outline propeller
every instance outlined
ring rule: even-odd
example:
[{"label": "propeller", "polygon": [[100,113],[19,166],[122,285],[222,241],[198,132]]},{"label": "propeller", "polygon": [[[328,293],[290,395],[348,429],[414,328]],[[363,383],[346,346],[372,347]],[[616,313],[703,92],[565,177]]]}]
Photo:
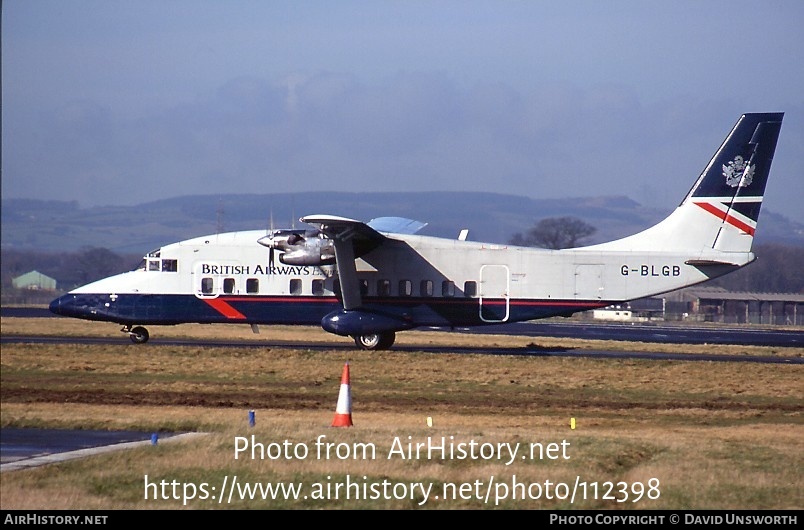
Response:
[{"label": "propeller", "polygon": [[[272,238],[274,231],[274,227],[273,212],[271,207],[269,221],[269,230],[266,231],[265,238]],[[275,263],[274,258],[274,245],[269,245],[269,261],[268,259],[269,266],[269,273],[273,268]]]},{"label": "propeller", "polygon": [[275,250],[286,252],[290,251],[296,246],[304,243],[305,239],[299,232],[299,230],[277,229],[274,226],[273,212],[271,211],[269,222],[269,229],[266,230],[266,234],[258,240],[258,243],[269,248],[269,252],[268,261],[271,268],[275,266]]},{"label": "propeller", "polygon": [[271,211],[270,227],[264,236],[256,241],[269,249],[269,267],[273,268],[275,264],[275,250],[282,252],[278,257],[279,261],[287,265],[312,265],[319,266],[333,264],[335,259],[333,242],[324,236],[320,230],[312,229],[275,229],[273,225],[273,215]]}]

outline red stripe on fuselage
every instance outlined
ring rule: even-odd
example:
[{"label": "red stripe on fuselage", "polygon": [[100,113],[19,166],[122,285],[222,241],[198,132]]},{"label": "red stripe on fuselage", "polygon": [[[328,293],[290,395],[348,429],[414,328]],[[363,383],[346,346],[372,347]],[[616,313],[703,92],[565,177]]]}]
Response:
[{"label": "red stripe on fuselage", "polygon": [[703,202],[695,202],[695,204],[727,223],[739,229],[752,236],[754,235],[755,229],[747,224],[719,209],[711,203]]},{"label": "red stripe on fuselage", "polygon": [[[385,297],[379,298],[367,297],[365,301],[369,303],[395,305],[456,305],[476,304],[480,298],[448,297]],[[242,303],[296,303],[300,304],[325,302],[330,303],[340,302],[337,297],[305,296],[247,296],[241,298],[229,297],[224,300],[236,301]],[[542,306],[546,307],[565,306],[592,308],[604,307],[618,301],[596,301],[552,300],[512,299],[507,300],[510,306]],[[495,298],[482,298],[484,304],[493,305],[506,305],[505,299]],[[238,318],[247,318],[232,307],[221,298],[205,299],[207,303],[215,301],[229,307],[233,311],[242,316]]]},{"label": "red stripe on fuselage", "polygon": [[204,299],[205,302],[227,318],[232,319],[244,319],[248,318],[225,301],[219,298],[213,298],[211,299]]}]

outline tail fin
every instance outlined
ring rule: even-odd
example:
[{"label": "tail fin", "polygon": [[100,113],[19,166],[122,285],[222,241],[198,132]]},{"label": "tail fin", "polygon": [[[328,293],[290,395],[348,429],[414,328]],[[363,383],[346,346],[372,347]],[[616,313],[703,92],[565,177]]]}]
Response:
[{"label": "tail fin", "polygon": [[764,113],[760,114],[743,114],[683,202],[682,206],[689,203],[701,208],[721,221],[712,246],[715,250],[745,252],[750,252],[764,193],[784,113]]},{"label": "tail fin", "polygon": [[693,259],[710,260],[713,253],[750,253],[763,197],[784,113],[754,113],[742,115],[706,167],[685,198],[672,214],[656,225],[638,234],[616,241],[586,248],[613,250],[671,251],[683,252]]}]

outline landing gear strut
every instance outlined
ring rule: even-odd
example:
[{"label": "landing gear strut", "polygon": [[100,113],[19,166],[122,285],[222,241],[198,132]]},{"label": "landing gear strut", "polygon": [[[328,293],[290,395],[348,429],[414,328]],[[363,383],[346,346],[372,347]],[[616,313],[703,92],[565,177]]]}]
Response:
[{"label": "landing gear strut", "polygon": [[149,340],[149,333],[145,327],[139,326],[132,327],[127,325],[122,328],[121,331],[128,334],[132,342],[136,344],[143,344]]},{"label": "landing gear strut", "polygon": [[382,350],[389,349],[393,344],[395,340],[395,332],[389,332],[361,335],[354,336],[355,344],[360,348],[366,350]]}]

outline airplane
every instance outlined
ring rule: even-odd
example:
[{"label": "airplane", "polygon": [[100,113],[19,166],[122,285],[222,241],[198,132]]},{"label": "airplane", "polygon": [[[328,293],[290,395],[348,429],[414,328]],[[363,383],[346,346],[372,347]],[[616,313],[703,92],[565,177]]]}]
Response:
[{"label": "airplane", "polygon": [[713,279],[743,267],[756,259],[751,248],[784,112],[742,114],[680,204],[665,219],[639,233],[613,241],[581,247],[555,250],[470,241],[464,231],[455,239],[418,235],[426,223],[397,217],[379,217],[368,222],[320,213],[299,218],[308,228],[257,230],[212,234],[170,244],[148,253],[135,270],[89,283],[55,299],[48,308],[57,315],[119,324],[135,344],[149,341],[148,325],[173,325],[185,323],[248,323],[256,333],[259,325],[319,325],[328,332],[353,339],[358,349],[382,350],[391,348],[398,332],[424,327],[468,327],[496,325],[562,316],[660,294]]}]

